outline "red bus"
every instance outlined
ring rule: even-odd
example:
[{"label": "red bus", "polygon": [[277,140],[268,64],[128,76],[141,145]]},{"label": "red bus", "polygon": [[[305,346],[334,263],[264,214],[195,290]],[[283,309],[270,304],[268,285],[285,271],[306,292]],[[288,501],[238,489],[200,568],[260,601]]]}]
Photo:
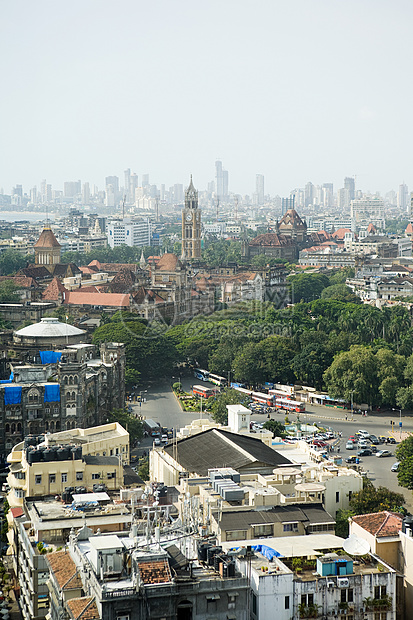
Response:
[{"label": "red bus", "polygon": [[292,400],[292,396],[290,393],[277,389],[270,389],[268,393],[277,399],[285,399]]},{"label": "red bus", "polygon": [[299,413],[305,412],[305,407],[304,403],[297,401],[290,400],[286,398],[280,399],[275,399],[275,407],[278,409],[282,409]]},{"label": "red bus", "polygon": [[250,397],[253,401],[261,403],[271,407],[274,406],[274,398],[272,395],[258,392],[254,392],[245,388],[237,387],[233,386],[233,390],[234,389],[245,395]]},{"label": "red bus", "polygon": [[194,395],[199,397],[208,398],[216,395],[218,390],[211,388],[198,385],[194,385],[192,388],[192,391]]}]

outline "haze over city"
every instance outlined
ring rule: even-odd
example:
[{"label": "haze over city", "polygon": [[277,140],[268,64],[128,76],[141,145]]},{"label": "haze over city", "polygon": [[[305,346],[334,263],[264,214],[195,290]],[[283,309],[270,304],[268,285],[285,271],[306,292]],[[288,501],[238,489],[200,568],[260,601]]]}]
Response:
[{"label": "haze over city", "polygon": [[254,190],[256,173],[265,174],[266,193],[284,195],[308,182],[342,184],[343,177],[355,175],[360,190],[385,193],[403,183],[412,186],[409,146],[412,138],[409,77],[412,53],[409,28],[413,11],[411,3],[400,0],[391,3],[377,0],[330,2],[324,0],[285,2],[210,1],[204,4],[189,2],[99,1],[60,3],[43,0],[34,3],[24,0],[0,4],[0,52],[3,96],[0,101],[1,144],[0,155],[0,185],[8,193],[16,182],[30,188],[45,178],[57,188],[70,179],[86,179],[102,187],[106,174],[122,175],[124,168],[151,175],[152,183],[186,183],[191,172],[199,188],[206,187],[214,174],[213,161],[221,158],[229,172],[229,191],[249,194]]}]

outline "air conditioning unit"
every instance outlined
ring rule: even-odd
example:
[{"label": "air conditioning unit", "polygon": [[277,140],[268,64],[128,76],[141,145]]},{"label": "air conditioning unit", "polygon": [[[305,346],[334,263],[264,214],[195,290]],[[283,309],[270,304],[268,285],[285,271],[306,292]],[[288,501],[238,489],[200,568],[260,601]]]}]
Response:
[{"label": "air conditioning unit", "polygon": [[337,581],[338,587],[345,588],[349,587],[349,579],[347,578],[338,578]]},{"label": "air conditioning unit", "polygon": [[336,583],[335,585],[335,582],[332,581],[328,581],[327,584],[327,588],[331,588],[335,587]]}]

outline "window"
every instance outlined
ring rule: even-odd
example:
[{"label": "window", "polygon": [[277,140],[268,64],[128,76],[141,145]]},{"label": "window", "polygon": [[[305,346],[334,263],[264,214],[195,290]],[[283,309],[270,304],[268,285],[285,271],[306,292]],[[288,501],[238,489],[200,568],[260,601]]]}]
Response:
[{"label": "window", "polygon": [[336,491],[336,503],[339,503],[340,499],[340,492],[338,491]]},{"label": "window", "polygon": [[35,475],[35,484],[41,484],[42,478],[42,476],[40,475]]},{"label": "window", "polygon": [[287,524],[283,524],[283,531],[286,532],[297,532],[298,530],[298,523],[285,523]]},{"label": "window", "polygon": [[285,596],[284,608],[287,610],[290,609],[290,598],[289,596]]},{"label": "window", "polygon": [[49,484],[55,484],[56,482],[56,474],[49,474]]},{"label": "window", "polygon": [[108,472],[107,474],[107,478],[110,479],[115,479],[116,477],[116,472]]},{"label": "window", "polygon": [[312,593],[307,593],[309,594],[305,594],[301,595],[301,604],[305,606],[306,607],[314,605],[314,594]]},{"label": "window", "polygon": [[273,525],[271,524],[264,524],[262,525],[253,525],[253,535],[254,537],[267,536],[272,536],[273,534]]},{"label": "window", "polygon": [[247,531],[245,530],[235,530],[231,531],[227,531],[226,534],[226,539],[227,541],[240,540],[244,540],[246,539]]},{"label": "window", "polygon": [[14,493],[16,497],[16,498],[20,499],[24,498],[24,491],[20,489],[14,489]]},{"label": "window", "polygon": [[253,614],[257,615],[257,598],[255,594],[253,592],[252,595],[252,610]]},{"label": "window", "polygon": [[61,476],[61,481],[62,483],[66,483],[67,481],[67,473],[62,473]]},{"label": "window", "polygon": [[375,586],[374,591],[374,599],[380,599],[386,597],[387,591],[387,589],[385,585],[382,586],[378,585],[380,586]]},{"label": "window", "polygon": [[[387,613],[385,612],[375,612],[374,615],[374,620],[387,620]],[[348,619],[348,616],[347,617]]]},{"label": "window", "polygon": [[342,589],[341,592],[341,602],[343,603],[345,602],[352,603],[354,599],[353,596],[353,589],[351,588],[347,589]]},{"label": "window", "polygon": [[76,481],[83,481],[83,472],[76,472]]},{"label": "window", "polygon": [[92,480],[100,479],[100,473],[92,473]]}]

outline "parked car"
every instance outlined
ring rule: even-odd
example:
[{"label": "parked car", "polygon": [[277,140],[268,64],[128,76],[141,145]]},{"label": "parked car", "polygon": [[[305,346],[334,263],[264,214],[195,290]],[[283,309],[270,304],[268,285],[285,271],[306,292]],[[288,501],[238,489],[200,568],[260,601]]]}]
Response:
[{"label": "parked car", "polygon": [[392,465],[391,470],[393,472],[397,472],[399,468],[399,462],[396,462]]},{"label": "parked car", "polygon": [[381,435],[377,438],[379,439],[379,443],[385,443],[387,438],[388,437],[384,436]]},{"label": "parked car", "polygon": [[361,457],[368,456],[372,456],[373,453],[372,452],[370,449],[365,448],[365,449],[360,450],[357,452],[357,456]]},{"label": "parked car", "polygon": [[160,446],[161,444],[161,439],[159,436],[154,438],[154,445],[156,446]]},{"label": "parked car", "polygon": [[395,438],[393,437],[389,437],[386,439],[386,443],[389,444],[397,444],[397,442]]},{"label": "parked car", "polygon": [[347,450],[353,450],[355,446],[353,442],[354,441],[347,441],[346,446],[345,446]]},{"label": "parked car", "polygon": [[385,457],[389,457],[393,455],[392,454],[390,451],[386,450],[381,450],[377,452],[375,456],[379,458]]},{"label": "parked car", "polygon": [[379,445],[379,440],[377,436],[373,434],[370,434],[369,438],[370,442],[374,445]]}]

